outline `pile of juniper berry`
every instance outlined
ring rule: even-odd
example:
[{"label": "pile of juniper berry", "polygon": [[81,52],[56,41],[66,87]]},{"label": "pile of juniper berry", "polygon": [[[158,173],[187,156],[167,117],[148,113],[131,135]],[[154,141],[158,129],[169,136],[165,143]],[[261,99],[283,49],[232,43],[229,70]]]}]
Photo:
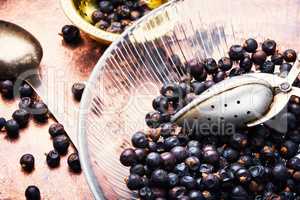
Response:
[{"label": "pile of juniper berry", "polygon": [[[276,73],[280,76],[286,76],[291,68],[297,57],[296,51],[289,49],[282,51],[278,49],[275,41],[268,39],[259,44],[255,39],[247,39],[243,45],[234,45],[229,48],[228,57],[221,58],[217,61],[211,57],[201,61],[190,61],[187,65],[187,75],[183,77],[181,82],[175,83],[168,83],[161,88],[161,95],[153,100],[154,111],[147,114],[145,119],[149,129],[145,131],[139,131],[133,134],[131,141],[133,147],[124,149],[120,156],[120,163],[130,168],[130,174],[125,180],[128,188],[136,193],[141,200],[163,200],[167,199],[182,200],[243,200],[254,199],[269,200],[274,199],[289,200],[300,199],[300,151],[299,147],[300,139],[300,98],[292,97],[288,104],[288,111],[285,115],[288,122],[288,131],[283,134],[271,129],[263,124],[255,127],[236,130],[233,134],[220,136],[212,135],[200,135],[188,130],[183,131],[182,127],[170,122],[170,117],[185,105],[190,102],[198,95],[216,83],[233,76],[259,71],[266,73]],[[300,86],[299,80],[295,80],[294,86]]]}]

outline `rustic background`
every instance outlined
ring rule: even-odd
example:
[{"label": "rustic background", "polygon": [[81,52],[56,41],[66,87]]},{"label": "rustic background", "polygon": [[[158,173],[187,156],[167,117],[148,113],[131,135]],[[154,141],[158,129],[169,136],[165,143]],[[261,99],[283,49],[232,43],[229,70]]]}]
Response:
[{"label": "rustic background", "polygon": [[[11,141],[5,137],[5,133],[0,133],[0,200],[9,199],[25,199],[24,192],[27,186],[33,184],[39,187],[42,195],[42,199],[71,200],[93,199],[89,190],[83,172],[79,175],[69,172],[67,164],[67,155],[62,158],[60,167],[53,170],[49,169],[46,163],[44,154],[53,149],[52,142],[48,133],[48,128],[53,121],[51,118],[47,124],[38,124],[32,121],[27,128],[21,131],[20,136],[17,140]],[[73,100],[71,92],[71,87],[74,82],[79,81],[85,81],[105,48],[99,44],[89,39],[82,34],[83,38],[83,42],[77,46],[69,46],[64,43],[58,34],[64,24],[71,24],[65,16],[59,4],[59,0],[0,0],[0,19],[16,23],[29,31],[41,42],[44,52],[41,68],[44,75],[50,72],[55,72],[59,71],[64,80],[64,85],[54,89],[56,93],[48,93],[54,95],[64,94],[68,101],[68,106],[73,107],[77,113],[79,104]],[[34,155],[36,160],[35,170],[30,174],[26,174],[20,169],[19,160],[24,153],[30,153]],[[11,101],[4,100],[0,98],[0,104],[1,116],[9,119],[14,110],[17,109],[18,99]],[[68,132],[72,139],[76,137],[76,129]],[[53,86],[52,82],[46,82],[45,86]],[[68,127],[72,122],[74,127],[77,126],[76,122],[69,121]],[[74,147],[69,149],[69,153],[75,151]],[[44,77],[43,81],[48,80]]]}]

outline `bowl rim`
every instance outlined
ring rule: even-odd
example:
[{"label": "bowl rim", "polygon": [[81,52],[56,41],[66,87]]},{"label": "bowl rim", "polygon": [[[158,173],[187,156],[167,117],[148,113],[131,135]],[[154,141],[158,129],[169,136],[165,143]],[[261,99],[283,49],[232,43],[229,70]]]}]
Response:
[{"label": "bowl rim", "polygon": [[120,37],[121,34],[117,34],[108,32],[95,27],[95,26],[86,21],[78,12],[74,4],[74,0],[60,0],[60,3],[63,10],[68,19],[75,25],[90,36],[97,41],[98,41],[105,44],[109,44],[116,40]]},{"label": "bowl rim", "polygon": [[82,168],[89,186],[96,200],[106,200],[104,193],[98,183],[94,173],[92,167],[90,163],[90,157],[88,152],[87,139],[85,136],[86,131],[86,122],[85,120],[88,113],[86,112],[89,105],[92,99],[91,98],[92,92],[88,89],[94,86],[93,82],[94,82],[101,73],[106,60],[111,54],[112,50],[114,50],[119,42],[123,40],[124,36],[129,35],[134,29],[138,28],[141,23],[154,16],[158,13],[170,6],[171,6],[177,2],[184,0],[171,0],[157,8],[153,10],[148,14],[139,19],[131,26],[122,33],[119,38],[114,41],[106,50],[100,58],[96,64],[89,78],[86,83],[86,89],[84,90],[80,104],[79,112],[78,129],[77,137],[78,141],[78,151],[81,163]]}]

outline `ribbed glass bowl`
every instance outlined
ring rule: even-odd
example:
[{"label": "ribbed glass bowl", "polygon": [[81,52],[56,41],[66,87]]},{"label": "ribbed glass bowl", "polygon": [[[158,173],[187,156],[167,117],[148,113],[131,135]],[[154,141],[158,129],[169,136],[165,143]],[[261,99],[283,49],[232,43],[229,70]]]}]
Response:
[{"label": "ribbed glass bowl", "polygon": [[[130,170],[119,163],[119,155],[123,149],[130,146],[130,137],[136,131],[146,129],[144,118],[146,113],[152,110],[152,100],[158,93],[162,83],[179,80],[179,76],[183,74],[187,63],[193,59],[200,60],[206,57],[212,57],[218,59],[226,55],[229,48],[232,44],[241,44],[245,39],[252,37],[260,41],[268,38],[276,40],[279,45],[278,49],[290,48],[299,49],[300,39],[300,0],[283,0],[279,1],[269,0],[241,0],[237,1],[227,0],[179,0],[170,2],[141,19],[108,48],[96,66],[89,80],[82,99],[80,114],[79,131],[78,137],[79,141],[79,151],[83,169],[93,193],[96,199],[134,199],[135,195],[127,189],[124,180]],[[173,55],[177,55],[181,62],[176,61]]]}]

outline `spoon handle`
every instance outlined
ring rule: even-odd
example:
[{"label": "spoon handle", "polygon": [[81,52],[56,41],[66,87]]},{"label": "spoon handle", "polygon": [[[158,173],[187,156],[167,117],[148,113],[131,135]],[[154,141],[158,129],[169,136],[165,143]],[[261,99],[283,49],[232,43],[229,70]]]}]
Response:
[{"label": "spoon handle", "polygon": [[300,72],[300,64],[299,59],[300,61],[300,54],[299,56],[298,54],[297,59],[294,64],[292,68],[288,74],[287,78],[287,82],[291,85],[292,85],[294,81],[295,81],[298,76]]}]

